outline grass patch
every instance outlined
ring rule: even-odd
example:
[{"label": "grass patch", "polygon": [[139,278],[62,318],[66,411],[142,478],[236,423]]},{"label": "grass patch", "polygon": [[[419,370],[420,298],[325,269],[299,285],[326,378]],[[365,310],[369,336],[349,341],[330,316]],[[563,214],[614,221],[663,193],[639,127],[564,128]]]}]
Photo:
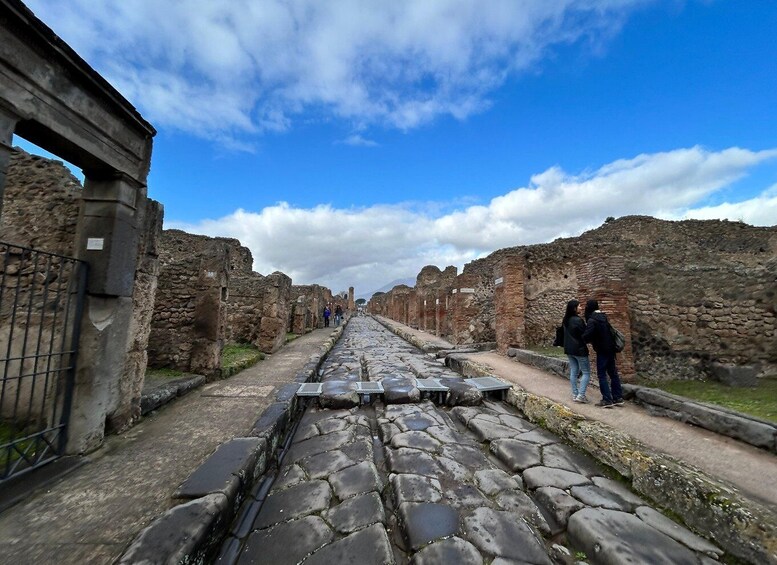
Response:
[{"label": "grass patch", "polygon": [[759,379],[758,387],[731,387],[717,382],[705,381],[674,381],[645,383],[645,385],[694,400],[717,405],[759,418],[777,423],[777,377]]},{"label": "grass patch", "polygon": [[[13,463],[22,457],[15,449],[18,449],[24,452],[35,443],[35,438],[19,441],[15,441],[15,448],[4,447],[0,453],[0,464],[5,465],[7,460]],[[19,430],[7,424],[0,424],[0,445],[4,445],[11,442],[13,438],[19,438],[32,433],[30,430]],[[35,457],[35,448],[27,452],[27,456],[34,459]]]},{"label": "grass patch", "polygon": [[545,356],[549,357],[562,359],[566,359],[567,357],[562,347],[547,347],[535,346],[533,347],[527,347],[526,349],[535,353]]},{"label": "grass patch", "polygon": [[291,333],[287,333],[285,337],[285,343],[289,343],[294,340],[301,336],[297,335],[299,334]]},{"label": "grass patch", "polygon": [[222,358],[221,362],[222,368],[226,368],[244,365],[246,361],[251,364],[264,359],[265,355],[254,346],[249,344],[229,344],[224,347],[222,351]]},{"label": "grass patch", "polygon": [[146,378],[165,379],[169,379],[178,378],[184,375],[184,372],[168,368],[158,368],[154,369],[147,369],[146,374]]}]

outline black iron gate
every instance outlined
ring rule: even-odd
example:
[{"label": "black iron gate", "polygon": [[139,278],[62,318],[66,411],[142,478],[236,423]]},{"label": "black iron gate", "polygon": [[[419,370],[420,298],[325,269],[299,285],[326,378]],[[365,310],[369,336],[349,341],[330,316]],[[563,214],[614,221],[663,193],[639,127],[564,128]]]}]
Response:
[{"label": "black iron gate", "polygon": [[62,455],[67,441],[67,428],[73,391],[81,315],[85,290],[87,265],[76,259],[0,242],[0,399],[0,484],[7,479],[38,467]]}]

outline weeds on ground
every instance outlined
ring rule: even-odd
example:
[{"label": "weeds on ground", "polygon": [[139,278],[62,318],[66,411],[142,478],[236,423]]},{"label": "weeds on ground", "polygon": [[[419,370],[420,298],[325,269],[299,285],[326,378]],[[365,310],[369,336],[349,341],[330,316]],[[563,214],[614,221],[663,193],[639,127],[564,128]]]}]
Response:
[{"label": "weeds on ground", "polygon": [[254,346],[250,344],[229,344],[224,347],[222,351],[222,356],[221,363],[222,369],[226,369],[238,366],[249,366],[256,362],[264,359],[265,355]]},{"label": "weeds on ground", "polygon": [[184,372],[168,368],[158,368],[154,369],[146,369],[146,379],[152,378],[157,379],[169,379],[178,378],[184,375]]},{"label": "weeds on ground", "polygon": [[285,339],[285,343],[289,343],[294,340],[301,336],[297,335],[299,334],[291,333],[286,333]]},{"label": "weeds on ground", "polygon": [[733,387],[716,382],[706,381],[687,381],[689,380],[644,383],[645,385],[694,400],[717,405],[759,418],[777,423],[777,376],[759,379],[758,387]]},{"label": "weeds on ground", "polygon": [[562,347],[547,347],[535,346],[533,347],[527,347],[526,349],[535,353],[545,356],[549,357],[562,359],[566,359],[566,355]]}]

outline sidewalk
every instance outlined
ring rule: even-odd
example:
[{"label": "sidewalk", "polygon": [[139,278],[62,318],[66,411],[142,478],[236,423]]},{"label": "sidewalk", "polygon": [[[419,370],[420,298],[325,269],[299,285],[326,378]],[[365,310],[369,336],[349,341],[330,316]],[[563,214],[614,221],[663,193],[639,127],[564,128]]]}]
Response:
[{"label": "sidewalk", "polygon": [[101,449],[88,456],[89,462],[0,515],[0,562],[18,565],[54,563],[63,564],[105,564],[114,562],[140,530],[172,505],[171,494],[221,443],[247,432],[262,412],[273,400],[276,389],[290,382],[312,355],[317,355],[335,328],[317,329],[293,341],[258,364],[228,379],[211,383],[168,405],[157,413],[143,419],[138,425],[121,435],[108,437]]},{"label": "sidewalk", "polygon": [[[650,447],[699,468],[709,475],[737,488],[743,495],[760,503],[777,513],[777,456],[731,438],[723,436],[667,418],[650,416],[644,409],[627,402],[625,406],[611,409],[596,408],[593,403],[599,400],[598,390],[589,386],[588,397],[592,400],[592,404],[580,404],[572,402],[568,380],[517,362],[495,352],[465,353],[467,358],[489,367],[494,375],[508,382],[515,384],[531,393],[551,399],[592,420],[598,420],[628,434]],[[454,347],[440,338],[381,317],[384,321],[400,327],[402,331],[425,341],[441,345],[446,349]]]}]

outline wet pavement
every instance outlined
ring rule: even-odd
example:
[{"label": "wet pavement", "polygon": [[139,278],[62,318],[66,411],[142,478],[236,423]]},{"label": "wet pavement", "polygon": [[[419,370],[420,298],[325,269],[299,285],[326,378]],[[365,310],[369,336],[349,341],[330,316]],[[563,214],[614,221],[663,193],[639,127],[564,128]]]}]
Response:
[{"label": "wet pavement", "polygon": [[[354,317],[320,370],[323,391],[319,402],[312,402],[300,421],[274,482],[261,483],[244,503],[220,556],[219,563],[360,563],[483,563],[504,564],[527,563],[715,563],[724,552],[664,516],[619,481],[616,473],[524,419],[508,404],[489,399],[455,372],[393,334],[369,317]],[[443,407],[423,398],[416,379],[435,377],[452,389]],[[355,383],[362,381],[382,382],[385,392],[381,398],[360,398]]]}]

